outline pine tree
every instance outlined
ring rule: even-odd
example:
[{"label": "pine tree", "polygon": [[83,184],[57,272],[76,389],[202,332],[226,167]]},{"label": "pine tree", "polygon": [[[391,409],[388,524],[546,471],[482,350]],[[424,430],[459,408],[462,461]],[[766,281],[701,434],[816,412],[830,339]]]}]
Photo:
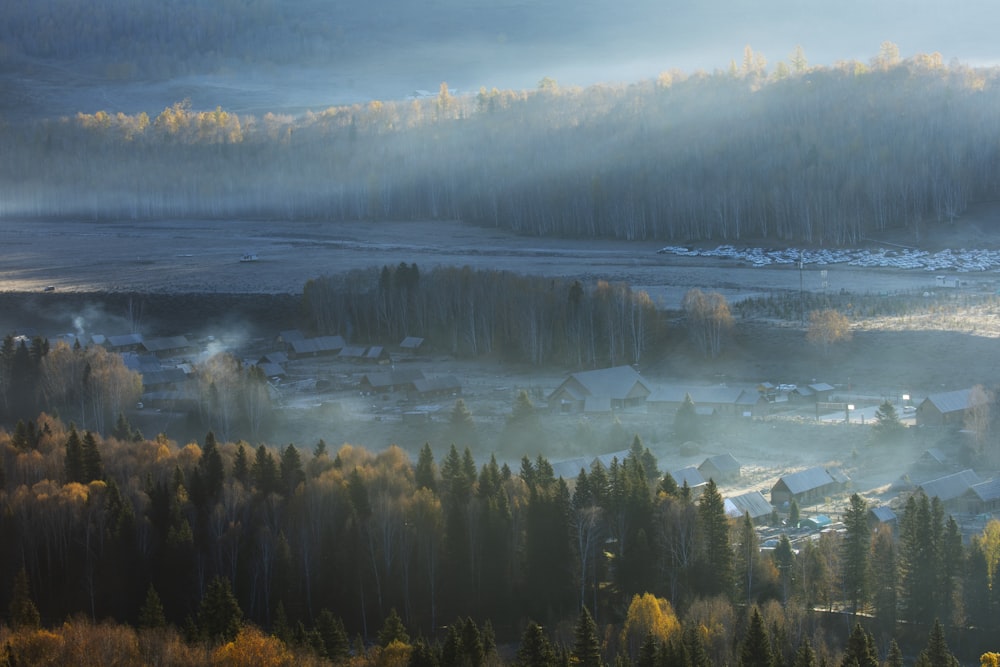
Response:
[{"label": "pine tree", "polygon": [[867,504],[856,492],[850,499],[850,506],[844,514],[844,521],[846,532],[842,545],[843,572],[846,601],[850,603],[854,614],[866,603],[869,593],[869,556],[871,545],[871,534],[867,522]]},{"label": "pine tree", "polygon": [[350,642],[342,620],[334,615],[329,609],[324,608],[317,617],[316,628],[321,637],[326,657],[336,662],[348,656],[350,651]]},{"label": "pine tree", "polygon": [[683,401],[676,411],[674,422],[674,435],[676,440],[682,443],[688,441],[696,441],[700,439],[700,428],[697,414],[694,402],[689,393],[685,393]]},{"label": "pine tree", "polygon": [[65,446],[64,470],[67,483],[75,482],[84,483],[84,473],[83,446],[81,440],[75,426],[71,425],[70,433]]},{"label": "pine tree", "polygon": [[729,538],[729,521],[725,512],[724,502],[713,479],[709,480],[698,501],[698,524],[701,536],[698,559],[699,558],[701,577],[698,588],[701,593],[707,595],[723,595],[730,599],[734,591],[734,560]]},{"label": "pine tree", "polygon": [[384,621],[382,626],[377,635],[377,642],[379,646],[385,647],[395,641],[405,644],[409,643],[410,638],[395,608],[392,608]]},{"label": "pine tree", "polygon": [[242,484],[245,488],[249,488],[251,477],[250,465],[246,447],[242,441],[237,445],[237,450],[234,459],[232,475],[234,479]]},{"label": "pine tree", "polygon": [[305,475],[303,470],[300,456],[297,449],[293,444],[290,444],[282,450],[280,458],[280,476],[282,491],[286,497],[291,497],[294,493],[299,484],[305,482]]},{"label": "pine tree", "polygon": [[885,664],[885,667],[904,667],[904,660],[902,652],[895,639],[891,639]]},{"label": "pine tree", "polygon": [[200,635],[207,640],[229,642],[235,639],[241,628],[243,614],[235,597],[232,592],[229,581],[221,577],[215,577],[209,585],[199,607],[197,623]]},{"label": "pine tree", "polygon": [[808,639],[804,639],[801,643],[797,651],[793,665],[793,667],[816,667],[816,657],[814,652]]},{"label": "pine tree", "polygon": [[140,610],[138,622],[140,629],[149,629],[163,627],[167,624],[161,600],[152,584],[150,584],[145,600]]},{"label": "pine tree", "polygon": [[31,596],[27,570],[23,566],[15,577],[11,600],[9,605],[8,614],[9,622],[14,629],[37,629],[40,625],[40,614]]},{"label": "pine tree", "polygon": [[754,607],[751,614],[750,623],[740,649],[739,663],[741,667],[773,667],[773,656],[769,638],[762,618],[758,609]]},{"label": "pine tree", "polygon": [[482,641],[482,637],[478,627],[471,617],[467,617],[462,624],[461,631],[461,636],[462,652],[464,656],[463,664],[469,667],[482,667],[485,659],[485,650]]},{"label": "pine tree", "polygon": [[205,500],[211,503],[217,498],[223,487],[224,479],[224,467],[221,455],[214,432],[209,431],[206,436],[201,458],[198,464]]},{"label": "pine tree", "polygon": [[958,667],[960,663],[950,651],[946,642],[943,628],[939,620],[935,619],[928,640],[927,646],[919,655],[914,667]]},{"label": "pine tree", "polygon": [[875,649],[873,636],[866,632],[860,623],[856,623],[848,639],[841,663],[841,667],[879,667],[877,653]]},{"label": "pine tree", "polygon": [[436,491],[436,468],[432,451],[429,443],[425,443],[419,453],[417,463],[414,472],[415,483],[417,488],[425,488],[431,491]]},{"label": "pine tree", "polygon": [[281,491],[279,474],[274,458],[264,445],[260,445],[257,450],[254,462],[251,468],[251,473],[256,489],[260,494],[267,495],[271,493],[278,493]]},{"label": "pine tree", "polygon": [[428,643],[424,638],[420,637],[414,642],[407,667],[437,667],[439,665],[436,652]]},{"label": "pine tree", "polygon": [[82,444],[81,453],[83,472],[83,480],[86,482],[103,479],[103,468],[102,461],[94,434],[89,430],[85,432]]},{"label": "pine tree", "polygon": [[601,656],[601,647],[597,632],[596,625],[588,609],[584,607],[579,615],[574,634],[574,645],[571,653],[575,667],[602,667],[603,663]]},{"label": "pine tree", "polygon": [[880,442],[892,442],[898,440],[903,434],[906,428],[902,423],[892,403],[887,399],[880,404],[875,414],[875,421],[872,427],[872,433],[874,438]]},{"label": "pine tree", "polygon": [[556,667],[556,655],[551,643],[540,626],[532,620],[521,635],[521,642],[516,655],[516,667]]}]

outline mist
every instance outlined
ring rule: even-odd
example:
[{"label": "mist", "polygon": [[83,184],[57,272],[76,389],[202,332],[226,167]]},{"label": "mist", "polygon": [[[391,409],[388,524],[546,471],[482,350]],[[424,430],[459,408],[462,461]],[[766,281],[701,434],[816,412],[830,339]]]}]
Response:
[{"label": "mist", "polygon": [[541,3],[440,1],[417,5],[392,0],[377,3],[257,2],[238,6],[187,0],[166,8],[153,2],[107,3],[83,12],[67,0],[51,0],[0,9],[0,85],[7,89],[0,112],[6,117],[71,115],[79,111],[154,112],[187,97],[195,109],[210,109],[220,105],[238,113],[299,112],[333,105],[404,99],[416,90],[435,91],[442,80],[458,91],[477,91],[479,87],[521,90],[532,89],[546,76],[567,87],[648,79],[668,69],[712,72],[740,59],[747,44],[774,66],[801,46],[812,65],[829,65],[840,60],[868,61],[886,39],[897,43],[903,56],[934,52],[979,66],[995,63],[991,30],[997,7],[980,1],[948,6],[930,2],[840,3],[834,5],[785,1],[763,4],[743,1],[700,3],[556,1]]}]

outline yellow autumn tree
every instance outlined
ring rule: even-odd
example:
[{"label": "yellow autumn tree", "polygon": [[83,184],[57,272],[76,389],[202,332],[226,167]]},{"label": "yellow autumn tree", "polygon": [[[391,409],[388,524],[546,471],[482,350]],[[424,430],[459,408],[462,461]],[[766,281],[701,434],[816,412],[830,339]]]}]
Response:
[{"label": "yellow autumn tree", "polygon": [[983,653],[980,659],[982,667],[1000,667],[1000,653],[992,652]]},{"label": "yellow autumn tree", "polygon": [[669,601],[649,593],[634,595],[628,609],[626,619],[620,635],[620,644],[623,651],[627,651],[634,661],[638,656],[640,647],[650,634],[657,643],[665,643],[681,631],[680,623]]},{"label": "yellow autumn tree", "polygon": [[270,635],[266,635],[257,628],[252,626],[244,626],[239,633],[234,641],[224,644],[215,651],[212,657],[212,664],[217,667],[290,667],[299,664],[294,655],[280,639]]},{"label": "yellow autumn tree", "polygon": [[852,334],[848,318],[835,309],[825,309],[810,312],[807,334],[807,341],[820,347],[825,355],[828,354],[830,346],[834,343],[851,340]]}]

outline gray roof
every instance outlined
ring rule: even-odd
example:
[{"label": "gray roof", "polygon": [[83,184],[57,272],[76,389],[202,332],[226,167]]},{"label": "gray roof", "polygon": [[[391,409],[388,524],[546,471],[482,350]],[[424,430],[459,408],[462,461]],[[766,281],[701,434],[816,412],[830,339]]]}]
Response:
[{"label": "gray roof", "polygon": [[181,383],[187,380],[187,375],[181,368],[166,368],[165,369],[149,372],[145,372],[141,373],[143,386],[146,387],[161,386]]},{"label": "gray roof", "polygon": [[707,457],[699,467],[699,470],[709,464],[724,474],[738,474],[742,468],[740,464],[730,453],[726,453]]},{"label": "gray roof", "polygon": [[287,343],[291,343],[297,340],[304,340],[305,336],[303,332],[297,329],[285,330],[278,333],[281,340]]},{"label": "gray roof", "polygon": [[816,467],[783,476],[778,481],[783,482],[790,492],[794,495],[826,486],[830,484],[834,483],[834,479],[826,469],[822,467]]},{"label": "gray roof", "polygon": [[827,383],[815,383],[807,386],[815,392],[825,392],[834,390],[835,388],[831,385]]},{"label": "gray roof", "polygon": [[878,506],[870,509],[869,512],[875,519],[882,523],[889,523],[895,521],[897,518],[895,513],[889,506]]},{"label": "gray roof", "polygon": [[339,351],[345,347],[345,342],[343,338],[339,336],[327,336],[290,341],[295,354],[302,354]]},{"label": "gray roof", "polygon": [[267,377],[282,377],[287,374],[283,366],[277,363],[269,362],[262,362],[257,364],[256,364]]},{"label": "gray roof", "polygon": [[773,510],[772,506],[762,494],[758,491],[751,491],[724,500],[726,514],[730,516],[741,517],[748,512],[751,519],[755,519],[770,515]]},{"label": "gray roof", "polygon": [[575,479],[578,477],[581,470],[589,471],[590,465],[593,459],[586,457],[578,457],[576,458],[551,463],[554,475],[558,478],[561,477],[566,480]]},{"label": "gray roof", "polygon": [[461,391],[461,383],[456,377],[448,375],[440,377],[417,379],[413,382],[416,392],[423,393],[445,391]]},{"label": "gray roof", "polygon": [[[630,366],[618,366],[616,367],[574,373],[557,388],[556,393],[560,389],[566,389],[581,400],[587,396],[603,396],[615,399],[626,399],[637,384],[648,394],[651,390],[637,371]],[[574,387],[575,383],[584,393],[578,396],[579,392]]]},{"label": "gray roof", "polygon": [[408,336],[404,338],[399,345],[400,348],[405,349],[416,349],[420,347],[424,342],[424,338]]},{"label": "gray roof", "polygon": [[368,359],[377,359],[382,356],[384,350],[383,346],[370,346],[364,356]]},{"label": "gray roof", "polygon": [[[972,392],[971,388],[947,392],[934,394],[929,395],[924,401],[931,404],[940,412],[944,414],[946,413],[961,412],[971,407]],[[980,394],[981,399],[986,396]]]},{"label": "gray roof", "polygon": [[128,369],[145,374],[155,372],[162,370],[162,365],[159,358],[151,354],[141,354],[133,352],[126,352],[121,355],[124,364]]},{"label": "gray roof", "polygon": [[612,465],[613,460],[617,458],[619,464],[627,458],[631,450],[622,450],[616,452],[608,453],[597,456],[594,460],[600,462],[604,468],[608,468]]},{"label": "gray roof", "polygon": [[989,480],[972,485],[970,490],[980,501],[987,502],[1000,500],[1000,478],[994,478]]},{"label": "gray roof", "polygon": [[367,348],[363,346],[344,346],[340,351],[338,355],[339,357],[352,358],[364,358]]},{"label": "gray roof", "polygon": [[694,488],[705,485],[706,481],[699,470],[693,466],[689,466],[669,473],[679,486],[683,486],[685,480],[689,488]]},{"label": "gray roof", "polygon": [[956,499],[982,480],[970,468],[962,471],[921,483],[918,487],[926,495],[931,498],[936,497],[943,502]]},{"label": "gray roof", "polygon": [[[683,403],[685,395],[689,395],[696,405],[700,403],[721,404],[735,404],[744,393],[743,389],[723,386],[697,386],[691,387],[677,386],[659,387],[647,398],[647,402],[655,403],[659,402],[668,403]],[[756,395],[753,401],[756,402]]]},{"label": "gray roof", "polygon": [[141,344],[143,340],[143,336],[139,333],[133,333],[131,334],[108,336],[107,339],[109,346],[113,348],[118,347],[127,347]]},{"label": "gray roof", "polygon": [[282,364],[287,363],[288,359],[287,353],[283,351],[272,351],[261,356],[260,361],[264,363]]},{"label": "gray roof", "polygon": [[149,352],[160,352],[184,349],[190,347],[190,343],[185,336],[181,335],[180,336],[164,337],[149,339],[142,341],[142,347]]}]

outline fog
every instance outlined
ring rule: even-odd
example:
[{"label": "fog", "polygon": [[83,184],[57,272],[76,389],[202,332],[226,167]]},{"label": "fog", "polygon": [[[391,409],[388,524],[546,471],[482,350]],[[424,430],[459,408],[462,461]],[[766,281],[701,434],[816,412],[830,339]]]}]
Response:
[{"label": "fog", "polygon": [[997,8],[980,0],[952,6],[929,2],[821,3],[784,1],[764,4],[744,1],[700,3],[556,1],[537,3],[440,0],[417,5],[391,0],[376,3],[262,2],[235,5],[187,0],[165,7],[148,1],[109,3],[85,12],[66,0],[52,0],[0,8],[0,88],[5,92],[0,112],[10,119],[21,114],[55,116],[94,111],[154,112],[187,97],[195,109],[222,106],[237,113],[296,112],[376,99],[403,99],[417,90],[435,91],[443,80],[454,90],[474,92],[480,88],[534,89],[542,77],[551,77],[564,86],[637,81],[674,68],[687,72],[725,69],[750,46],[773,66],[801,46],[811,64],[828,65],[840,60],[868,61],[886,40],[898,44],[901,56],[934,52],[975,65],[996,63],[990,31]]}]

